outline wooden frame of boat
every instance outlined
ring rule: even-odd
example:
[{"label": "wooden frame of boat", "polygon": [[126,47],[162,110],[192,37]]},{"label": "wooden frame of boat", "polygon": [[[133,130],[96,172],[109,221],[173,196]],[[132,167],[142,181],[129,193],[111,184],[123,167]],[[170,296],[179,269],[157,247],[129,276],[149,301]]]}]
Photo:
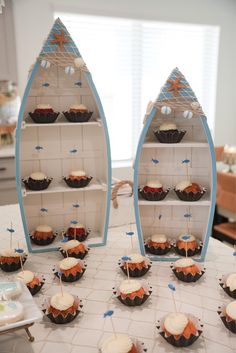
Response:
[{"label": "wooden frame of boat", "polygon": [[[181,234],[185,234],[187,230],[203,243],[202,252],[193,258],[197,261],[203,261],[205,257],[211,232],[215,206],[216,192],[216,166],[213,142],[207,121],[195,96],[181,72],[176,67],[171,74],[168,81],[181,77],[181,83],[188,87],[180,90],[182,93],[175,95],[168,91],[169,83],[166,83],[156,101],[148,106],[143,129],[138,144],[134,167],[134,207],[141,254],[149,256],[152,260],[173,261],[180,257],[173,249],[168,254],[159,256],[146,253],[144,242],[153,234],[157,233],[166,235],[170,241],[175,242]],[[186,168],[188,168],[188,175],[190,179],[207,188],[207,192],[199,201],[189,202],[180,200],[172,189],[163,201],[148,201],[139,197],[138,188],[147,184],[149,180],[160,180],[164,187],[173,188],[179,182],[186,179]],[[164,122],[171,122],[176,124],[179,129],[187,131],[181,142],[177,143],[160,143],[152,132]],[[193,117],[189,119],[183,116],[185,111],[192,113]],[[182,161],[189,161],[188,167]],[[190,219],[183,218],[190,213]],[[192,115],[185,113],[188,117]],[[164,114],[166,109],[168,114]]]},{"label": "wooden frame of boat", "polygon": [[[30,73],[29,78],[21,105],[16,133],[16,177],[18,197],[27,245],[30,252],[40,252],[57,250],[61,241],[60,233],[68,228],[72,220],[77,220],[91,230],[88,239],[89,247],[106,245],[109,218],[111,185],[111,163],[109,137],[106,121],[102,105],[90,74],[79,52],[62,22],[57,18],[41,53]],[[48,224],[59,234],[51,245],[41,246],[32,244],[29,236],[39,224]],[[35,123],[30,118],[28,113],[34,111],[38,104],[50,104],[56,112],[61,112],[56,122],[47,124]],[[40,170],[53,180],[47,189],[40,191],[32,191],[25,188],[22,183],[22,178],[29,176],[32,172]],[[83,103],[93,113],[89,122],[75,123],[67,121],[62,113],[69,110],[70,106]],[[73,170],[83,170],[93,178],[87,187],[77,189],[68,187],[63,179]],[[62,30],[65,34],[66,41],[61,48],[55,44],[51,45],[54,34],[60,35]],[[75,58],[79,58],[79,65],[75,65]]]}]

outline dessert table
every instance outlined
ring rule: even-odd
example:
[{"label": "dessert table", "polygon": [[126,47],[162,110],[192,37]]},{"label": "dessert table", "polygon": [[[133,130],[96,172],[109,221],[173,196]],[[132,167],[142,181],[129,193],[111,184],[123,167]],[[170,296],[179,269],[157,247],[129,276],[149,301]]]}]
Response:
[{"label": "dessert table", "polygon": [[[106,247],[100,247],[91,249],[86,259],[87,269],[82,279],[71,284],[63,284],[64,289],[82,299],[84,305],[83,310],[76,319],[69,324],[62,326],[53,324],[45,317],[31,328],[32,335],[35,336],[35,341],[30,343],[21,331],[0,336],[0,353],[49,353],[53,352],[62,353],[97,353],[99,343],[103,338],[112,334],[112,326],[110,320],[104,319],[102,314],[109,309],[114,310],[113,321],[117,333],[126,333],[145,343],[148,353],[168,353],[180,351],[169,344],[158,334],[156,327],[157,320],[175,309],[171,291],[167,287],[171,281],[176,286],[175,298],[177,309],[195,315],[204,322],[203,335],[191,346],[181,351],[203,353],[236,353],[236,335],[226,329],[217,313],[218,307],[233,300],[222,289],[219,284],[219,279],[222,275],[232,272],[236,272],[236,261],[232,255],[232,248],[211,238],[205,264],[206,272],[202,278],[194,284],[179,282],[172,273],[169,262],[155,262],[144,278],[153,286],[153,293],[144,305],[132,308],[126,307],[119,302],[113,295],[112,288],[125,278],[117,263],[120,257],[129,253],[131,247],[130,242],[125,234],[127,227],[109,228],[108,243]],[[43,274],[46,279],[46,283],[42,289],[34,298],[40,308],[45,300],[60,290],[58,280],[54,278],[52,269],[55,264],[62,259],[61,253],[54,253],[30,254],[25,264],[25,269],[29,269],[39,275]],[[9,246],[9,236],[5,230],[12,221],[16,231],[13,240],[13,246],[17,247],[18,242],[25,247],[19,210],[18,205],[0,206],[0,221],[1,249]],[[13,279],[17,274],[0,271],[0,280]],[[133,231],[136,233],[135,225]]]}]

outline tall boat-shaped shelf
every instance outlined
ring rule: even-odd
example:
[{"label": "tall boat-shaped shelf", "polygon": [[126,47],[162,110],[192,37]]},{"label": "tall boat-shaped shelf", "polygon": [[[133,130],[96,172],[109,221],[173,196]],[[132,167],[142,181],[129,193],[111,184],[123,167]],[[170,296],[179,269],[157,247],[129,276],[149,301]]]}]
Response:
[{"label": "tall boat-shaped shelf", "polygon": [[[192,233],[202,245],[201,252],[194,257],[196,261],[203,261],[205,257],[211,232],[215,204],[216,188],[216,167],[213,143],[206,118],[196,97],[182,73],[176,68],[172,72],[162,89],[156,101],[149,103],[145,117],[144,125],[138,145],[134,167],[134,203],[137,228],[141,253],[147,255],[153,260],[172,261],[180,257],[173,249],[166,255],[152,255],[146,249],[145,244],[153,234],[165,234],[170,241],[174,243],[181,234]],[[199,201],[183,201],[178,198],[174,190],[174,186],[188,178],[206,188],[206,192]],[[187,131],[179,143],[160,143],[153,133],[165,122],[176,124],[178,129]],[[168,195],[161,201],[150,201],[143,199],[138,190],[151,180],[159,180],[165,189],[171,187]]]},{"label": "tall boat-shaped shelf", "polygon": [[[104,112],[90,73],[69,33],[61,21],[57,19],[30,73],[21,106],[16,134],[16,176],[18,197],[25,235],[29,251],[34,252],[52,251],[58,249],[61,240],[60,233],[68,228],[73,220],[77,220],[91,231],[88,238],[88,245],[93,246],[106,245],[109,216],[111,181],[111,166],[109,136]],[[31,242],[30,235],[39,224],[48,224],[59,234],[51,245],[44,246],[35,245]],[[40,191],[33,191],[25,188],[22,179],[37,171],[41,171],[53,179],[48,188]],[[39,104],[49,104],[55,112],[61,112],[54,123],[36,123],[29,117],[29,112],[33,112]],[[69,111],[71,106],[82,104],[93,113],[88,122],[68,122],[62,112]],[[82,170],[94,178],[85,188],[70,188],[62,178],[77,170]]]}]

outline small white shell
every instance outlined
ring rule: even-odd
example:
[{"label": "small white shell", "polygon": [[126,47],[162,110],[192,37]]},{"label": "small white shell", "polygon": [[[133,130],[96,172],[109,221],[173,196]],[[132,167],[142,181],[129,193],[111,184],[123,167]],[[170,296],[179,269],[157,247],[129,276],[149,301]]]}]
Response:
[{"label": "small white shell", "polygon": [[85,64],[84,60],[80,57],[76,58],[74,60],[75,67],[79,68],[85,65]]},{"label": "small white shell", "polygon": [[168,106],[162,106],[161,111],[162,114],[169,115],[171,112],[171,108]]},{"label": "small white shell", "polygon": [[42,60],[41,63],[41,67],[45,68],[46,69],[50,68],[50,64],[51,65],[49,61],[45,60]]},{"label": "small white shell", "polygon": [[73,67],[72,66],[69,66],[65,67],[65,73],[69,75],[73,75],[75,71]]},{"label": "small white shell", "polygon": [[191,119],[193,117],[193,113],[190,111],[187,110],[183,112],[183,114],[184,118],[189,119]]}]

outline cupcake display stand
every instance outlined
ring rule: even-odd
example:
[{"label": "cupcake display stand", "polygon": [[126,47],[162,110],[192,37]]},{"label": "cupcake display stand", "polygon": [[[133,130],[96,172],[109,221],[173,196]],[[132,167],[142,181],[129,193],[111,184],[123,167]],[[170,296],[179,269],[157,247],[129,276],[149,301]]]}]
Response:
[{"label": "cupcake display stand", "polygon": [[[141,254],[146,254],[144,242],[153,234],[165,234],[173,244],[181,234],[192,233],[202,245],[201,253],[195,256],[196,260],[203,261],[205,257],[211,230],[214,212],[216,192],[216,175],[214,149],[210,132],[206,118],[191,88],[182,73],[176,68],[172,72],[155,102],[149,104],[145,118],[144,126],[139,140],[134,167],[134,206]],[[177,184],[187,178],[203,187],[207,190],[198,201],[189,200],[185,201],[179,199],[174,190]],[[138,188],[147,185],[149,180],[159,180],[163,186],[164,190],[170,188],[169,192],[163,200],[155,201],[146,200],[140,195]],[[182,131],[186,131],[180,142],[170,140],[159,142],[154,133],[160,125],[166,122],[176,124],[179,135]],[[154,260],[174,261],[180,256],[172,249],[168,254],[160,256],[147,254]]]},{"label": "cupcake display stand", "polygon": [[[50,251],[58,249],[61,239],[61,233],[67,229],[72,221],[76,220],[90,230],[89,239],[89,246],[97,246],[106,244],[110,201],[111,167],[109,139],[106,122],[102,106],[91,76],[78,50],[65,27],[59,19],[57,19],[31,71],[21,106],[16,134],[16,175],[18,198],[29,252],[39,252]],[[32,244],[30,240],[30,235],[40,223],[48,225],[58,234],[52,244],[44,246]],[[32,173],[41,171],[49,178],[53,178],[50,185],[42,190],[30,190],[22,183],[22,179],[29,177]],[[93,178],[86,187],[77,188],[69,187],[63,178],[69,176],[71,171],[82,171]],[[38,116],[32,114],[39,105],[49,108],[54,114],[44,115],[46,121],[37,121]],[[75,105],[80,106],[87,111],[78,118],[76,114],[70,114],[70,108]]]}]

